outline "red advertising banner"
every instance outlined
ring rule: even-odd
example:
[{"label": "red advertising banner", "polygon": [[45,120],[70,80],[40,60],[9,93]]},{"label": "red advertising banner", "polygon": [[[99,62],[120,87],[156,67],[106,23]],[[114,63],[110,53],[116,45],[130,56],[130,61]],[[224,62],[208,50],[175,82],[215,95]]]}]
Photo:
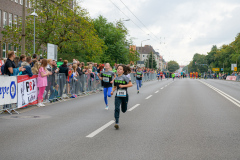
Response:
[{"label": "red advertising banner", "polygon": [[38,89],[37,88],[37,75],[32,75],[34,76],[30,77],[28,75],[24,75],[22,76],[18,76],[17,80],[18,82],[18,108],[27,107],[25,106],[37,104]]},{"label": "red advertising banner", "polygon": [[227,76],[226,80],[236,81],[237,77],[235,76]]}]

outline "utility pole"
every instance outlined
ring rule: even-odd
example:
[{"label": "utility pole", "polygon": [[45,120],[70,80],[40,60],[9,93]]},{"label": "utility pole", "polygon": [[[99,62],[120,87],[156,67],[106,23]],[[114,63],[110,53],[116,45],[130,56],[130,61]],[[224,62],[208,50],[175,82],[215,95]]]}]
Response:
[{"label": "utility pole", "polygon": [[26,3],[25,5],[26,0],[23,0],[23,4],[22,15],[22,43],[21,50],[21,54],[24,54],[25,56],[25,16],[26,10],[25,12],[26,8]]}]

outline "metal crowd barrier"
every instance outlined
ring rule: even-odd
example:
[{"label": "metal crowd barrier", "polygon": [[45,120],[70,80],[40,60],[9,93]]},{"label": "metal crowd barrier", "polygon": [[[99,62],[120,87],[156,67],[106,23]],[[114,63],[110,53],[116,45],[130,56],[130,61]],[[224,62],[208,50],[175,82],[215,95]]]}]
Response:
[{"label": "metal crowd barrier", "polygon": [[[64,99],[69,98],[75,98],[82,95],[87,95],[91,93],[97,93],[103,89],[101,82],[98,78],[96,74],[83,74],[83,75],[68,79],[68,77],[63,73],[56,73],[47,77],[48,85],[45,90],[43,96],[44,103],[54,102],[59,101],[64,101]],[[0,114],[4,112],[9,112],[7,113],[12,114],[12,110],[19,114],[15,109],[17,109],[17,104],[6,104],[8,105],[4,105],[0,106]],[[158,79],[157,78],[155,73],[144,73],[142,80],[144,82],[154,80]],[[136,83],[136,80],[135,73],[131,73],[130,75],[132,83]]]},{"label": "metal crowd barrier", "polygon": [[237,75],[236,81],[240,81],[240,75]]},{"label": "metal crowd barrier", "polygon": [[[153,73],[143,73],[142,82],[148,82],[146,81],[156,80],[157,78],[157,74]],[[136,81],[135,73],[131,73],[130,75],[131,77],[131,81],[133,84],[137,82]]]}]

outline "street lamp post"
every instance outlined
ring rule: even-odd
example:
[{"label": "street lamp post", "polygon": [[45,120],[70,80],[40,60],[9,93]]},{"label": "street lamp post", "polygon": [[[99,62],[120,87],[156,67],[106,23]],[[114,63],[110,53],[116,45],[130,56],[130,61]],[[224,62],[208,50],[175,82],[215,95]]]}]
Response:
[{"label": "street lamp post", "polygon": [[32,16],[34,16],[34,43],[33,54],[35,54],[35,17],[37,17],[38,16],[36,12],[35,13],[35,8],[34,11],[31,15]]}]

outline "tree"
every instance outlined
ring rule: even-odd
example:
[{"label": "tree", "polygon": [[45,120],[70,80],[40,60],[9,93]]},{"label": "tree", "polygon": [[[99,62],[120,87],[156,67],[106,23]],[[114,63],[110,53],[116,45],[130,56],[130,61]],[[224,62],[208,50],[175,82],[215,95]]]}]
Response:
[{"label": "tree", "polygon": [[179,64],[175,61],[172,61],[168,62],[168,69],[170,72],[174,72],[180,68]]},{"label": "tree", "polygon": [[[92,61],[99,62],[105,49],[104,41],[98,37],[98,36],[91,19],[89,17],[87,12],[79,6],[75,5],[73,10],[69,5],[69,0],[53,1],[45,0],[41,0],[35,1],[31,0],[33,7],[27,11],[31,13],[35,8],[38,15],[36,18],[36,50],[37,54],[41,54],[46,57],[46,51],[47,43],[50,43],[58,45],[58,49],[59,57],[70,60],[74,58],[80,59],[84,61]],[[33,54],[33,16],[26,16],[26,53]],[[15,30],[12,30],[12,32],[3,32],[4,40],[11,39],[12,35],[14,35]],[[18,41],[21,41],[21,37],[18,36]],[[21,24],[19,28],[21,30]]]},{"label": "tree", "polygon": [[2,42],[3,41],[5,43],[9,44],[15,48],[16,48],[17,52],[16,55],[20,55],[21,51],[21,44],[20,46],[21,42],[22,35],[21,32],[22,30],[20,26],[13,24],[11,25],[13,26],[5,26],[1,33],[3,34]]},{"label": "tree", "polygon": [[[216,45],[213,45],[210,52],[207,53],[207,55],[202,55],[198,54],[198,53],[193,56],[193,59],[188,66],[189,66],[189,73],[190,71],[194,72],[198,71],[199,72],[204,72],[208,69],[206,68],[208,67],[204,66],[198,64],[207,64],[209,67],[209,69],[216,68],[224,68],[224,72],[231,72],[231,64],[237,62],[237,67],[240,68],[240,33],[238,33],[234,41],[229,44],[225,44],[218,48]],[[196,63],[198,65],[195,65],[195,61]]]},{"label": "tree", "polygon": [[136,64],[139,59],[140,61],[139,55],[141,55],[137,52],[139,51],[134,50],[131,48],[129,53],[128,58],[130,62],[130,63],[135,64]]},{"label": "tree", "polygon": [[97,32],[99,38],[100,38],[105,42],[106,50],[104,50],[104,55],[100,58],[102,62],[108,62],[112,64],[115,63],[128,63],[131,61],[130,57],[133,58],[131,57],[133,56],[129,55],[129,47],[130,43],[128,41],[126,37],[128,33],[127,29],[125,27],[121,21],[117,21],[116,24],[107,21],[107,19],[102,16],[99,16],[99,17],[93,20],[94,26]]},{"label": "tree", "polygon": [[149,53],[146,60],[145,61],[145,65],[147,68],[156,69],[157,69],[157,63],[155,59],[155,56],[152,55],[155,53],[150,52],[152,53]]},{"label": "tree", "polygon": [[201,54],[197,53],[193,56],[193,59],[188,66],[189,73],[190,72],[197,72],[201,73],[209,71],[208,70],[208,66],[207,64],[206,55]]}]

